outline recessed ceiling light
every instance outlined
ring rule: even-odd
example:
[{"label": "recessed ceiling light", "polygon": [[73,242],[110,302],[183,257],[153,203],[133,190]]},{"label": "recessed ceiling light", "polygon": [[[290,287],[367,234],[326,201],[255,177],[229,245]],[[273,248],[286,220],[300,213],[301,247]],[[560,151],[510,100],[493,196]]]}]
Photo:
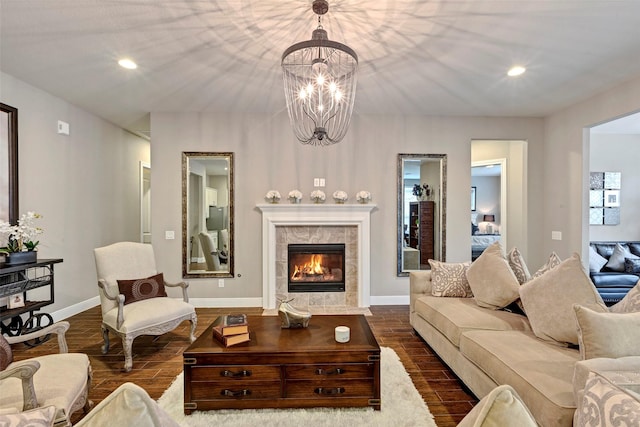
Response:
[{"label": "recessed ceiling light", "polygon": [[508,76],[513,77],[521,75],[526,71],[526,68],[525,68],[521,66],[514,66],[508,70]]},{"label": "recessed ceiling light", "polygon": [[130,59],[125,59],[120,59],[118,62],[119,65],[124,68],[129,69],[135,69],[137,68],[137,64],[133,61]]}]

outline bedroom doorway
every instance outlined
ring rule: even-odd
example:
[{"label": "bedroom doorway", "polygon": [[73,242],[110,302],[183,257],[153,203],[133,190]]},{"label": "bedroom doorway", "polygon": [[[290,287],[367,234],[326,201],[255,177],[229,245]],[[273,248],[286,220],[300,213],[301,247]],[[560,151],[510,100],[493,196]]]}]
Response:
[{"label": "bedroom doorway", "polygon": [[472,226],[472,247],[470,253],[473,261],[488,246],[496,241],[500,241],[505,251],[515,246],[526,256],[527,248],[526,230],[527,218],[527,195],[526,140],[471,140],[471,192],[475,190],[475,201],[472,200],[471,212]]}]

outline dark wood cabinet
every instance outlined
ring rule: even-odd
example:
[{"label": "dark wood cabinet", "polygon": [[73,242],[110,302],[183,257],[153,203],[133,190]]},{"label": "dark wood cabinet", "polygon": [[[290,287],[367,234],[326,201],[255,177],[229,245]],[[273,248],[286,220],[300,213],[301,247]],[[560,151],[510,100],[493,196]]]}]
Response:
[{"label": "dark wood cabinet", "polygon": [[424,265],[428,264],[428,259],[433,259],[434,255],[435,229],[434,225],[435,217],[435,201],[410,202],[409,246],[420,250],[420,264]]}]

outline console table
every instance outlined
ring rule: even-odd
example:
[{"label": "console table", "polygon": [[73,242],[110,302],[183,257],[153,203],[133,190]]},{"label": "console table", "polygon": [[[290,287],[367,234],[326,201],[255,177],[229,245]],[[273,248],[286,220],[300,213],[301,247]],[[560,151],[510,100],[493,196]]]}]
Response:
[{"label": "console table", "polygon": [[[54,264],[61,263],[63,259],[42,259],[32,263],[13,265],[7,265],[0,261],[0,298],[7,298],[7,305],[0,305],[0,325],[2,333],[12,336],[33,332],[53,323],[52,317],[46,313],[34,313],[43,307],[54,303]],[[22,296],[23,306],[13,308],[9,308],[8,299],[17,295]],[[29,345],[38,345],[45,339],[25,342]],[[21,314],[29,312],[30,316],[24,323]],[[49,287],[32,293],[34,289]],[[7,319],[11,319],[7,325],[3,321]]]}]

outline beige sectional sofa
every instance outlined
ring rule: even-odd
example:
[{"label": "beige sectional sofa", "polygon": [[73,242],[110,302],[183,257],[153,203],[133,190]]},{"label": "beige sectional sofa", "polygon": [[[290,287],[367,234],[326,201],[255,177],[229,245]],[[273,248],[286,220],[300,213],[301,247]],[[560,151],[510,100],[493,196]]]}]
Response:
[{"label": "beige sectional sofa", "polygon": [[[417,332],[478,398],[484,397],[499,385],[507,384],[515,389],[540,425],[545,426],[572,426],[576,405],[574,394],[574,368],[581,358],[579,349],[562,346],[537,338],[526,316],[505,310],[494,310],[478,306],[474,298],[432,296],[431,271],[414,271],[410,275],[410,323]],[[640,357],[635,357],[633,363],[640,363]],[[584,383],[585,378],[583,374],[580,380]]]}]

